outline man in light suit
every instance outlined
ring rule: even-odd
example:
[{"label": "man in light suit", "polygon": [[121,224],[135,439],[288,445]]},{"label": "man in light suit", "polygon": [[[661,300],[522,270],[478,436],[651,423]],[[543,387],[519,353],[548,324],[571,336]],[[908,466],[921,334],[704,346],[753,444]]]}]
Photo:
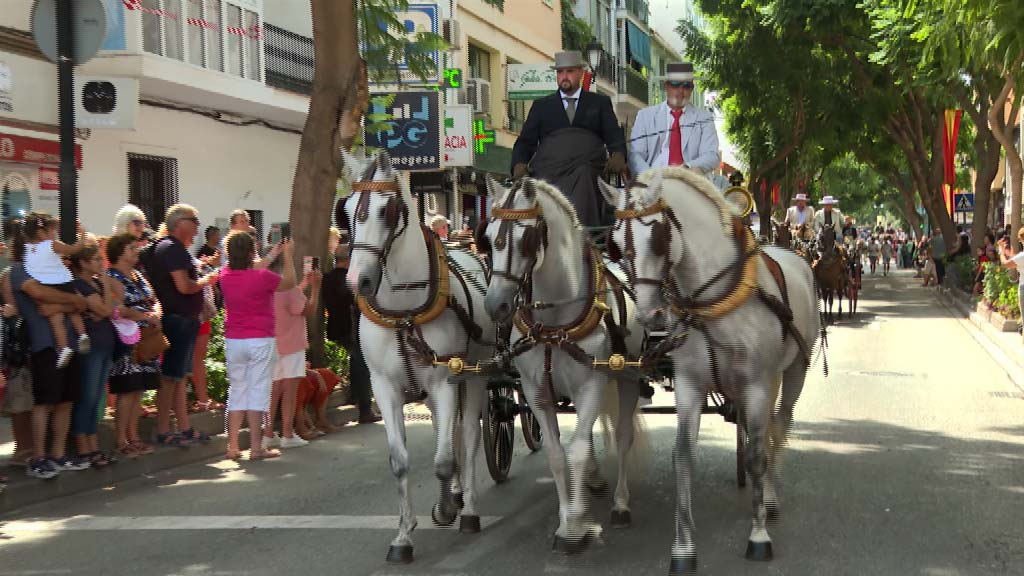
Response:
[{"label": "man in light suit", "polygon": [[696,108],[691,101],[694,85],[694,71],[692,63],[673,63],[667,65],[666,74],[663,78],[667,97],[666,102],[642,109],[637,115],[631,134],[631,147],[629,155],[629,166],[632,173],[637,175],[649,169],[670,166],[684,166],[705,175],[720,166],[718,135],[711,112]]},{"label": "man in light suit", "polygon": [[808,205],[808,196],[804,193],[799,193],[794,197],[795,205],[788,208],[785,219],[786,224],[791,228],[797,228],[804,224],[810,226],[813,221],[815,214],[814,208]]},{"label": "man in light suit", "polygon": [[839,202],[831,196],[827,194],[820,202],[821,210],[815,214],[813,220],[815,233],[820,235],[821,231],[829,227],[834,228],[836,241],[840,241],[842,237],[842,229],[844,218],[840,211],[832,207]]}]

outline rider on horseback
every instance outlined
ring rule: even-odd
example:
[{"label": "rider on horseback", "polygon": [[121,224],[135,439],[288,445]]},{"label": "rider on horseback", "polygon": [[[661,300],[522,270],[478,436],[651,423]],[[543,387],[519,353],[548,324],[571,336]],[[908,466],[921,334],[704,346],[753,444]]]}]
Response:
[{"label": "rider on horseback", "polygon": [[814,208],[808,205],[808,196],[804,193],[799,193],[794,197],[795,205],[788,208],[785,219],[785,223],[793,230],[793,236],[798,238],[805,239],[799,232],[809,229],[814,218],[815,214]]},{"label": "rider on horseback", "polygon": [[820,202],[822,209],[814,215],[812,220],[815,233],[820,237],[824,229],[831,228],[835,231],[835,238],[841,238],[842,232],[843,216],[839,210],[832,207],[839,202],[830,195],[826,195]]}]

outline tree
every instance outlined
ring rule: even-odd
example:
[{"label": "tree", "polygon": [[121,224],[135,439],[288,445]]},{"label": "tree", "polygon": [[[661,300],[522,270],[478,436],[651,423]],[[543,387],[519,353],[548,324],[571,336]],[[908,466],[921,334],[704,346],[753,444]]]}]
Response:
[{"label": "tree", "polygon": [[[357,7],[357,0],[311,0],[315,67],[309,109],[300,143],[291,198],[289,219],[297,255],[319,255],[322,262],[328,262],[327,242],[338,177],[341,172],[341,146],[351,147],[359,132],[361,119],[368,106],[367,78],[383,81],[397,79],[396,61],[403,58],[414,73],[423,78],[433,62],[429,55],[430,51],[447,48],[436,34],[419,33],[412,38],[391,31],[404,30],[393,12],[408,9],[408,0],[362,0]],[[318,314],[310,325],[310,358],[315,366],[323,366],[323,314]],[[360,30],[366,46],[374,47],[361,54],[359,47]]]}]

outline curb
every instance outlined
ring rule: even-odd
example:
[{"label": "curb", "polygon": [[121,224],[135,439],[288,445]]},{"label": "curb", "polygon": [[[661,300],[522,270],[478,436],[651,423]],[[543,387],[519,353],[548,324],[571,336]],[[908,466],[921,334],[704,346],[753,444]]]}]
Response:
[{"label": "curb", "polygon": [[[66,472],[51,480],[41,480],[27,477],[22,468],[9,467],[3,472],[10,477],[10,482],[0,496],[0,514],[6,514],[21,508],[51,499],[106,487],[131,479],[151,476],[157,472],[185,465],[221,457],[226,452],[227,440],[224,432],[224,412],[219,411],[190,414],[192,427],[211,435],[211,441],[205,444],[197,444],[188,448],[166,447],[157,447],[153,454],[132,459],[120,459],[115,463],[103,468]],[[348,401],[347,390],[335,391],[328,401],[328,417],[332,425],[341,426],[358,419],[358,408],[342,403]],[[101,424],[100,437],[101,446],[110,446],[111,422],[105,422]],[[145,439],[156,424],[151,419],[144,419],[140,426],[140,433]],[[243,447],[248,446],[248,430],[242,430],[239,442]]]},{"label": "curb", "polygon": [[951,313],[1001,368],[1020,393],[1024,395],[1024,351],[1019,338],[1014,338],[1016,346],[1010,346],[1002,335],[1007,334],[999,331],[986,320],[979,317],[973,308],[960,297],[948,289],[943,289],[937,292],[937,298],[946,310]]}]

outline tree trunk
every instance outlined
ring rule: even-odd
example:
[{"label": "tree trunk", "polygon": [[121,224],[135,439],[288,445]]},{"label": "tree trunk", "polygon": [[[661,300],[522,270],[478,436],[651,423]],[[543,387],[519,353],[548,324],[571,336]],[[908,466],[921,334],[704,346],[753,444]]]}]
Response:
[{"label": "tree trunk", "polygon": [[[1011,212],[1010,216],[1011,234],[1011,240],[1014,251],[1020,251],[1021,245],[1017,238],[1017,233],[1021,226],[1021,213],[1022,185],[1024,178],[1024,164],[1013,140],[1015,126],[1020,107],[1020,96],[1013,93],[1014,81],[1014,75],[1010,73],[1004,76],[1004,85],[1000,93],[995,99],[989,114],[989,121],[992,134],[999,142],[1004,150],[1008,167],[1004,189],[1008,188],[1011,195]],[[1009,112],[1006,108],[1009,101]]]},{"label": "tree trunk", "polygon": [[971,99],[963,88],[958,87],[956,91],[957,98],[970,116],[975,126],[975,136],[973,144],[977,160],[974,187],[974,221],[972,239],[972,254],[979,248],[984,246],[984,232],[989,224],[992,184],[998,172],[1000,157],[1000,145],[993,135],[989,125],[988,116],[992,106],[990,85],[983,79],[978,80]]},{"label": "tree trunk", "polygon": [[[308,113],[301,140],[290,205],[290,222],[298,267],[302,264],[301,256],[319,256],[321,262],[329,262],[327,244],[337,180],[341,170],[340,152],[342,115],[355,104],[360,79],[365,77],[357,45],[355,0],[311,0],[315,62],[313,84]],[[310,360],[314,366],[323,366],[324,317],[318,313],[309,324],[311,346]]]}]

